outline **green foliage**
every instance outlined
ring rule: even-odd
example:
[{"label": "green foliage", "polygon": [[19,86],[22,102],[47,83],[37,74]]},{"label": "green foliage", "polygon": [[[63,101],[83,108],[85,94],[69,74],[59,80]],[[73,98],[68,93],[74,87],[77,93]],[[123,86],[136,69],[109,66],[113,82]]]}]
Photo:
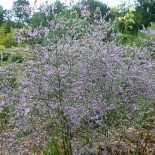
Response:
[{"label": "green foliage", "polygon": [[0,50],[2,50],[2,51],[6,49],[3,45],[0,45]]},{"label": "green foliage", "polygon": [[9,65],[9,62],[7,61],[1,61],[0,59],[0,67]]},{"label": "green foliage", "polygon": [[34,155],[37,153],[38,149],[38,147],[37,146],[33,146],[31,149],[31,153]]},{"label": "green foliage", "polygon": [[4,20],[4,11],[2,6],[0,4],[0,26],[1,26]]},{"label": "green foliage", "polygon": [[10,118],[9,112],[10,114],[10,112],[8,107],[6,105],[0,113],[0,120],[2,120],[2,123],[8,123],[8,122]]},{"label": "green foliage", "polygon": [[11,84],[15,86],[17,81],[17,78],[16,77],[12,77],[10,81]]},{"label": "green foliage", "polygon": [[146,37],[144,35],[144,33],[143,35],[140,31],[136,34],[122,34],[120,33],[117,38],[117,42],[120,42],[118,43],[122,45],[129,44],[134,44],[138,47],[139,47],[143,44],[141,39]]},{"label": "green foliage", "polygon": [[0,45],[1,45],[5,46],[7,41],[6,34],[6,25],[3,24],[0,28],[0,39],[1,37],[0,41]]},{"label": "green foliage", "polygon": [[[54,16],[53,17],[53,13],[56,14],[63,14],[67,9],[67,5],[66,7],[65,3],[62,3],[61,0],[56,0],[55,2],[50,5],[50,11],[46,14],[46,18],[45,16],[43,20],[42,18],[43,21],[47,19],[48,21],[53,20]],[[47,24],[47,21],[46,22]]]},{"label": "green foliage", "polygon": [[[56,33],[55,35],[54,29],[56,28],[51,27],[49,33],[49,37],[52,41],[54,38],[54,36],[58,36],[56,37],[61,38],[62,36],[67,34],[68,35],[72,37],[73,38],[78,39],[85,35],[85,30],[87,22],[83,19],[80,17],[78,13],[71,14],[70,10],[67,10],[65,11],[64,12],[59,14],[59,19],[62,24],[63,25],[67,20],[68,24],[67,22],[66,26],[61,27],[57,29]],[[71,35],[69,31],[71,28],[72,30],[74,26],[74,30],[78,33],[75,33],[79,35],[74,36],[73,34]],[[76,26],[80,24],[78,22],[77,24],[78,18],[81,24],[78,27]]]},{"label": "green foliage", "polygon": [[56,142],[54,138],[52,138],[51,142],[49,142],[47,147],[44,151],[44,155],[60,155],[60,153],[61,155],[60,150],[57,143]]},{"label": "green foliage", "polygon": [[10,33],[7,33],[8,29],[7,31],[7,24],[4,23],[0,28],[0,39],[1,37],[0,41],[0,45],[9,48],[7,47],[12,47],[10,46],[17,44],[15,42],[14,35],[14,31],[11,27]]},{"label": "green foliage", "polygon": [[25,0],[15,0],[17,1],[13,2],[12,11],[16,21],[17,27],[21,27],[26,24],[30,22],[30,13],[28,13],[25,11],[24,11],[22,7],[24,6],[25,7],[29,7],[30,4],[29,1]]},{"label": "green foliage", "polygon": [[27,46],[27,44],[22,42],[22,43],[19,44],[19,47],[22,48],[26,48]]},{"label": "green foliage", "polygon": [[54,4],[54,8],[53,9],[54,13],[58,14],[64,12],[66,9],[67,8],[65,4],[60,1],[62,0],[56,0]]},{"label": "green foliage", "polygon": [[51,4],[50,10],[51,9],[49,13],[46,13],[43,11],[42,10],[40,7],[39,10],[32,15],[31,22],[30,24],[32,28],[35,28],[40,26],[41,25],[44,27],[48,27],[49,24],[48,23],[49,20],[53,18],[53,12],[59,14],[61,14],[62,12],[62,14],[67,10],[66,5],[59,0],[58,0],[53,4],[55,5]]},{"label": "green foliage", "polygon": [[111,7],[110,10],[110,17],[113,22],[116,18],[121,17],[120,9],[117,5],[117,7]]},{"label": "green foliage", "polygon": [[4,16],[5,22],[7,25],[7,29],[8,29],[7,33],[10,33],[11,28],[16,28],[16,24],[14,20],[13,18],[12,20],[13,15],[12,14],[12,10],[5,10],[4,12]]},{"label": "green foliage", "polygon": [[[82,0],[81,3],[83,5],[88,5],[89,6],[90,14],[91,12],[91,17],[93,17],[97,7],[101,9],[100,10],[103,17],[104,16],[106,15],[109,10],[110,12],[110,8],[105,4],[100,1],[96,0]],[[110,17],[108,16],[105,18],[107,19]]]},{"label": "green foliage", "polygon": [[[6,66],[10,63],[9,62],[10,53],[5,50],[1,50],[0,53],[0,66]],[[3,47],[3,46],[2,45],[2,47]]]},{"label": "green foliage", "polygon": [[134,25],[136,24],[134,20],[134,16],[133,12],[129,12],[127,13],[122,17],[120,17],[116,18],[116,28],[117,28],[119,32],[124,33],[131,33],[134,29]]},{"label": "green foliage", "polygon": [[10,53],[5,51],[4,51],[0,53],[0,60],[5,61],[7,61],[9,59]]},{"label": "green foliage", "polygon": [[[151,47],[152,46],[151,44],[151,40],[155,41],[155,37],[151,36],[151,37],[146,34],[145,34],[140,31],[138,31],[137,34],[127,33],[120,33],[117,38],[117,43],[124,45],[127,44],[134,44],[138,47],[143,46]],[[147,28],[148,32],[150,30],[155,30],[155,22],[151,22],[150,25],[151,26]],[[155,58],[155,50],[152,50],[151,52],[152,58]],[[145,42],[142,40],[149,40],[149,42]]]},{"label": "green foliage", "polygon": [[137,2],[135,6],[136,6],[136,11],[135,16],[136,14],[136,19],[139,20],[140,18],[140,26],[139,24],[140,28],[139,26],[140,29],[142,24],[143,25],[146,27],[150,26],[150,22],[155,22],[155,1],[153,0],[136,0],[136,2]]},{"label": "green foliage", "polygon": [[11,62],[13,62],[22,63],[24,59],[23,58],[23,53],[19,52],[15,53],[11,56]]},{"label": "green foliage", "polygon": [[140,46],[142,42],[141,43],[140,37],[142,37],[142,36],[141,32],[138,31],[137,22],[135,16],[135,10],[133,10],[131,11],[126,13],[124,16],[116,18],[115,21],[115,31],[119,34],[117,38],[118,42],[124,45],[125,44],[131,44],[135,43],[138,46]]},{"label": "green foliage", "polygon": [[151,22],[150,24],[150,28],[153,30],[155,30],[155,22]]},{"label": "green foliage", "polygon": [[40,25],[45,26],[49,25],[48,24],[46,20],[47,17],[45,13],[41,11],[39,12],[34,13],[31,19],[31,23],[30,24],[32,27],[33,28],[39,27]]}]

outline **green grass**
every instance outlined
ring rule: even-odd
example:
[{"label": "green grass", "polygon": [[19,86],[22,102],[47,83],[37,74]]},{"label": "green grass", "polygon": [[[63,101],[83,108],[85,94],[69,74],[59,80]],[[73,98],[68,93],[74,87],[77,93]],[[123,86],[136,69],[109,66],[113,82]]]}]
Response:
[{"label": "green grass", "polygon": [[1,61],[0,59],[0,67],[6,66],[10,64],[10,62],[8,61]]}]

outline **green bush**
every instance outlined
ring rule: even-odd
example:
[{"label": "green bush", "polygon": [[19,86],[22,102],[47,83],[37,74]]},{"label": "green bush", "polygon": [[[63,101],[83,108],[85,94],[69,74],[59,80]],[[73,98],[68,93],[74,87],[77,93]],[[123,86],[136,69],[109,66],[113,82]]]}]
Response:
[{"label": "green bush", "polygon": [[9,62],[7,61],[1,61],[0,59],[0,67],[9,65]]},{"label": "green bush", "polygon": [[0,60],[3,61],[7,61],[9,59],[10,53],[5,51],[1,51],[3,52],[0,52]]},{"label": "green bush", "polygon": [[60,155],[60,150],[57,143],[56,142],[54,138],[50,141],[52,142],[49,142],[47,147],[44,151],[44,155],[50,155],[48,154],[55,155]]},{"label": "green bush", "polygon": [[2,45],[0,45],[0,50],[5,50],[6,48]]},{"label": "green bush", "polygon": [[27,46],[27,44],[25,43],[21,43],[20,42],[19,47],[24,48],[28,47]]},{"label": "green bush", "polygon": [[10,118],[9,112],[10,114],[9,109],[6,105],[6,107],[4,107],[2,111],[0,113],[0,119],[2,122],[0,123],[4,122],[2,123],[8,123],[8,122]]},{"label": "green bush", "polygon": [[0,28],[0,39],[1,37],[0,42],[0,46],[2,46],[8,48],[12,46],[12,45],[16,45],[16,43],[14,37],[14,30],[11,28],[10,32],[8,34],[7,29],[7,24],[4,23]]},{"label": "green bush", "polygon": [[18,53],[14,53],[11,57],[11,62],[13,62],[22,63],[24,59],[23,58],[23,54],[20,52],[16,52]]}]

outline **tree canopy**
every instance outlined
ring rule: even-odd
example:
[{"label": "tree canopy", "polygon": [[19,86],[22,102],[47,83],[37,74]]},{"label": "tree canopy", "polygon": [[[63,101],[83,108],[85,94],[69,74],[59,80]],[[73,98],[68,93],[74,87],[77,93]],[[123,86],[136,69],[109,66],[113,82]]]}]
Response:
[{"label": "tree canopy", "polygon": [[12,10],[13,16],[14,16],[18,26],[20,27],[22,24],[26,24],[30,22],[30,14],[31,13],[27,12],[30,5],[29,1],[27,0],[18,0],[14,2],[13,3]]}]

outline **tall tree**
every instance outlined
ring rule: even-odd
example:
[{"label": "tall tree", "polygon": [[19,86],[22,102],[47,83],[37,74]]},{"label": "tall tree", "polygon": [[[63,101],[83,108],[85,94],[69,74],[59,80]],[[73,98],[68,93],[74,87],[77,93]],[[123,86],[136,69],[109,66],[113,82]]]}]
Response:
[{"label": "tall tree", "polygon": [[67,7],[63,2],[62,4],[61,0],[56,0],[54,3],[50,4],[50,10],[48,14],[49,21],[50,20],[54,19],[53,18],[53,14],[59,14],[64,12],[67,8]]},{"label": "tall tree", "polygon": [[37,12],[35,12],[32,16],[30,26],[31,24],[32,28],[35,28],[41,26],[39,25],[46,26],[47,26],[47,23],[46,18],[47,18],[45,13],[41,11]]},{"label": "tall tree", "polygon": [[21,27],[21,26],[30,22],[30,14],[27,12],[28,11],[24,9],[29,8],[30,4],[28,0],[18,0],[14,2],[12,7],[12,11],[18,26]]},{"label": "tall tree", "polygon": [[135,16],[137,19],[141,19],[141,25],[144,25],[146,27],[150,25],[150,22],[155,22],[155,0],[135,0],[136,11]]},{"label": "tall tree", "polygon": [[[98,0],[81,0],[80,3],[80,4],[84,5],[89,6],[90,14],[91,12],[91,17],[95,16],[94,15],[94,11],[95,12],[97,7],[100,8],[100,9],[102,16],[106,15],[109,10],[110,12],[110,8],[108,7],[109,6],[103,3]],[[107,19],[110,17],[108,16],[105,18]]]},{"label": "tall tree", "polygon": [[4,11],[2,6],[0,4],[0,26],[1,26],[4,20]]}]

